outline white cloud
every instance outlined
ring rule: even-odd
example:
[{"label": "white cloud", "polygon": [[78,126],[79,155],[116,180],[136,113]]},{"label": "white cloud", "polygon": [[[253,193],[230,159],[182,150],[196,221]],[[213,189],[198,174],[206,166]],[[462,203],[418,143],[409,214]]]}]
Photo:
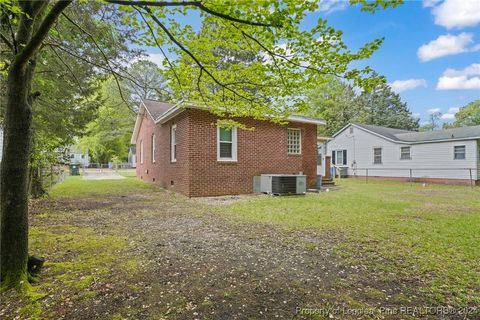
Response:
[{"label": "white cloud", "polygon": [[449,69],[445,70],[445,71],[439,79],[437,85],[437,90],[443,90],[466,89],[480,89],[480,63],[476,63],[478,64],[473,64],[461,70]]},{"label": "white cloud", "polygon": [[427,111],[429,114],[438,113],[436,112],[441,112],[441,109],[439,108],[430,108],[432,109],[428,109]]},{"label": "white cloud", "polygon": [[349,6],[349,2],[345,0],[320,0],[318,4],[318,7],[316,11],[324,12],[324,13],[328,14],[336,11],[340,11],[344,10]]},{"label": "white cloud", "polygon": [[421,86],[426,87],[427,85],[426,81],[423,79],[409,79],[407,80],[397,80],[390,84],[391,88],[397,93],[416,88]]},{"label": "white cloud", "polygon": [[161,68],[163,67],[163,62],[165,58],[162,53],[150,53],[146,52],[147,56],[146,55],[145,59],[155,63],[156,64]]},{"label": "white cloud", "polygon": [[480,23],[480,1],[476,0],[446,0],[437,6],[438,2],[434,1],[424,1],[424,6],[428,6],[433,7],[432,12],[434,16],[436,24],[443,26],[449,29],[454,28],[472,27]]},{"label": "white cloud", "polygon": [[416,118],[419,118],[421,114],[419,113],[413,113],[412,116]]},{"label": "white cloud", "polygon": [[455,114],[451,113],[446,113],[442,115],[441,118],[441,119],[446,120],[451,120],[455,119]]},{"label": "white cloud", "polygon": [[460,109],[457,107],[452,107],[448,109],[448,113],[450,113],[454,114],[458,113]]},{"label": "white cloud", "polygon": [[476,45],[471,47],[468,46],[473,43],[473,33],[467,33],[463,32],[456,36],[449,34],[440,36],[435,40],[421,46],[417,51],[417,55],[421,62],[425,62],[437,58],[444,56],[480,50],[480,45]]}]

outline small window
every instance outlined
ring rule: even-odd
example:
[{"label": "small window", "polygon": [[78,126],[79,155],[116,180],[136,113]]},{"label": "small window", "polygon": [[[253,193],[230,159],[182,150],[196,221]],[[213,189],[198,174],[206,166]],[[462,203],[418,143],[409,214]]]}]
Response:
[{"label": "small window", "polygon": [[462,160],[466,159],[466,146],[462,145],[464,146],[454,146],[454,159],[457,160]]},{"label": "small window", "polygon": [[152,163],[155,163],[156,161],[155,157],[156,151],[156,138],[154,133],[151,138],[151,142],[152,158]]},{"label": "small window", "polygon": [[288,128],[287,130],[288,138],[288,154],[301,154],[301,129]]},{"label": "small window", "polygon": [[374,159],[373,163],[376,164],[382,164],[382,148],[375,148],[373,149],[374,153]]},{"label": "small window", "polygon": [[410,160],[411,158],[411,148],[409,147],[401,147],[401,155],[400,159],[403,160]]},{"label": "small window", "polygon": [[143,144],[143,140],[141,140],[140,143],[140,161],[142,165],[144,161],[144,153]]},{"label": "small window", "polygon": [[337,165],[341,165],[346,166],[347,164],[347,150],[336,150],[332,151],[332,164]]},{"label": "small window", "polygon": [[354,133],[354,129],[353,126],[350,126],[349,131],[350,134],[353,134]]},{"label": "small window", "polygon": [[217,128],[217,160],[222,161],[237,161],[237,128]]},{"label": "small window", "polygon": [[176,162],[177,158],[177,148],[176,129],[176,125],[173,125],[171,128],[171,162]]}]

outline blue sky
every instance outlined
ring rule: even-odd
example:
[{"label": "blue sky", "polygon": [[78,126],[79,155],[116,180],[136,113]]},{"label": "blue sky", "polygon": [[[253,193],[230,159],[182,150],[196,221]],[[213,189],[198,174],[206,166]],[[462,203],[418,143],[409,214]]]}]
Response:
[{"label": "blue sky", "polygon": [[350,7],[347,1],[339,0],[321,0],[319,10],[308,15],[303,22],[303,27],[308,28],[312,27],[320,17],[326,18],[330,25],[344,32],[344,40],[350,48],[356,49],[367,42],[380,37],[386,37],[382,47],[369,59],[360,63],[370,66],[379,73],[385,76],[394,90],[398,92],[414,114],[424,122],[428,119],[429,113],[436,111],[442,112],[444,121],[451,122],[459,108],[474,100],[480,99],[480,0],[438,0],[408,1],[403,5],[393,9],[381,10],[374,14],[360,11],[358,7]]}]

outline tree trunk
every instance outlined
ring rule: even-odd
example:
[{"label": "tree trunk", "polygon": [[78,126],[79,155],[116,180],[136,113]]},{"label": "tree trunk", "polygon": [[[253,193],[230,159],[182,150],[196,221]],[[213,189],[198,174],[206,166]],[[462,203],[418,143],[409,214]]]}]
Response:
[{"label": "tree trunk", "polygon": [[10,68],[7,79],[7,102],[5,118],[3,157],[1,165],[1,197],[0,212],[1,216],[0,237],[0,258],[1,284],[2,288],[15,287],[28,279],[27,269],[28,253],[28,168],[30,144],[32,132],[32,117],[30,91],[35,63],[33,59],[22,65],[14,65]]}]

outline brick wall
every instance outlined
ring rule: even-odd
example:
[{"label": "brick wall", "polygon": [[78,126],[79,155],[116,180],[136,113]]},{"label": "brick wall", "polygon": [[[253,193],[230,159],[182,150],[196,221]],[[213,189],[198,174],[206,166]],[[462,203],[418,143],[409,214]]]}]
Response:
[{"label": "brick wall", "polygon": [[[188,195],[189,182],[188,143],[188,118],[186,113],[182,113],[171,121],[161,125],[156,125],[148,115],[144,115],[137,139],[137,163],[136,174],[138,178],[153,183],[162,187],[168,189]],[[170,143],[171,128],[173,124],[177,124],[177,162],[171,162]],[[155,133],[156,146],[155,163],[152,162],[151,136]],[[140,146],[142,139],[144,147],[144,160],[142,165],[141,161],[141,150]]]},{"label": "brick wall", "polygon": [[[190,128],[190,159],[191,163],[190,170],[190,189],[189,196],[204,196],[251,193],[253,189],[253,176],[265,173],[295,173],[304,172],[307,176],[307,184],[311,186],[315,185],[316,175],[316,125],[309,124],[293,123],[283,126],[269,122],[250,119],[236,119],[249,127],[254,127],[255,131],[237,130],[238,149],[237,162],[223,162],[217,161],[217,130],[215,126],[217,118],[206,111],[190,109],[188,113]],[[302,155],[287,155],[287,127],[302,129]]]},{"label": "brick wall", "polygon": [[[161,125],[155,125],[149,116],[145,116],[142,122],[137,139],[137,177],[160,186],[192,197],[251,193],[253,189],[253,176],[265,173],[297,173],[302,172],[307,175],[307,183],[310,187],[315,185],[316,175],[316,125],[309,124],[293,123],[283,126],[269,122],[250,119],[236,119],[249,127],[254,127],[255,131],[237,130],[238,158],[236,162],[225,162],[217,161],[217,141],[216,116],[202,110],[188,109],[169,122]],[[302,155],[287,155],[287,128],[302,128]],[[170,162],[170,129],[173,124],[177,124],[177,163]],[[156,136],[156,162],[152,164],[151,145],[151,137],[154,132]],[[142,140],[144,145],[144,164],[140,163],[141,155],[140,145]]]}]

